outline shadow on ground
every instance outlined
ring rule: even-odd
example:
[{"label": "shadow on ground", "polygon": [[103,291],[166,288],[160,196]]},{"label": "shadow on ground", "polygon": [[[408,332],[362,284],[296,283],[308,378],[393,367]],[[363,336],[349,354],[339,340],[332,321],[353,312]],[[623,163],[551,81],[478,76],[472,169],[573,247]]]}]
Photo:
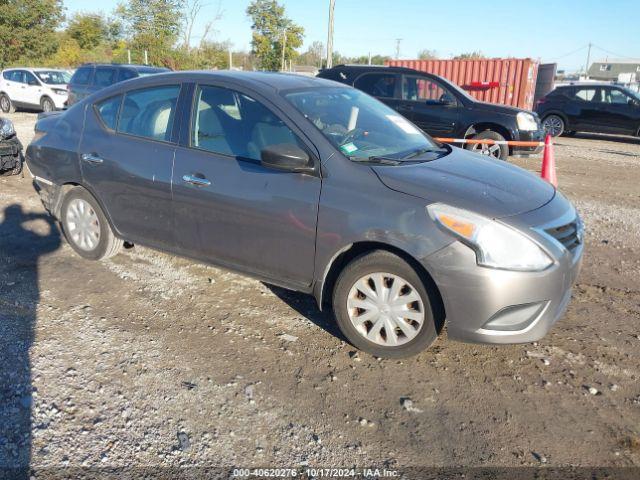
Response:
[{"label": "shadow on ground", "polygon": [[[30,351],[34,338],[34,331],[40,295],[38,266],[40,257],[58,249],[60,245],[60,235],[49,215],[25,213],[20,205],[12,204],[0,210],[0,478],[28,479],[31,456],[32,430],[31,414],[33,402],[33,391],[30,358]],[[45,233],[36,233],[36,229]]]}]

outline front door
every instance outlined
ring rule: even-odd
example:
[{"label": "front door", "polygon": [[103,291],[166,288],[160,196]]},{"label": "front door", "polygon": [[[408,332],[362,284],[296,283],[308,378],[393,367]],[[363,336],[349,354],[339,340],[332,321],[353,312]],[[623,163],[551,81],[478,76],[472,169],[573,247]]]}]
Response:
[{"label": "front door", "polygon": [[640,106],[636,100],[619,88],[612,88],[602,87],[602,100],[596,121],[602,127],[601,131],[606,132],[632,134],[636,133],[640,124]]},{"label": "front door", "polygon": [[457,129],[459,113],[459,105],[453,93],[443,84],[433,79],[411,75],[404,75],[402,85],[402,108],[407,111],[406,116],[421,129],[433,136],[452,136]]},{"label": "front door", "polygon": [[260,151],[267,146],[275,144],[297,144],[312,153],[312,146],[302,141],[296,127],[286,122],[260,99],[246,93],[212,85],[203,85],[195,88],[195,98],[188,134],[183,137],[185,145],[177,149],[173,180],[174,222],[178,249],[184,254],[290,284],[309,286],[313,278],[316,228],[321,181],[318,176],[269,169],[260,165]]},{"label": "front door", "polygon": [[106,209],[117,231],[124,239],[166,249],[174,246],[171,216],[171,180],[175,148],[173,127],[180,85],[162,85],[132,91],[105,100],[87,107],[84,133],[79,154],[84,182]]}]

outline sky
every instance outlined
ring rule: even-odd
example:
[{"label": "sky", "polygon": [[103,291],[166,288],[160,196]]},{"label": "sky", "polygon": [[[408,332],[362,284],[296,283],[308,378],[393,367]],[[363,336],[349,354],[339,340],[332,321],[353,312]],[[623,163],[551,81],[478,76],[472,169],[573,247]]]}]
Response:
[{"label": "sky", "polygon": [[[539,59],[544,62],[558,62],[558,68],[573,72],[585,67],[588,44],[592,42],[591,61],[608,58],[640,58],[640,0],[554,0],[484,0],[336,0],[334,50],[348,56],[379,54],[395,56],[396,40],[400,38],[400,58],[417,58],[418,51],[425,49],[435,50],[440,58],[449,58],[453,55],[478,50],[488,57],[515,57]],[[232,42],[234,50],[250,50],[251,24],[245,13],[249,0],[205,0],[206,6],[202,11],[194,35],[196,42],[205,24],[220,8],[223,17],[216,24],[211,40]],[[329,0],[279,0],[285,5],[287,16],[305,29],[304,49],[315,40],[326,44]],[[121,0],[64,0],[68,15],[78,11],[96,11],[111,12]]]}]

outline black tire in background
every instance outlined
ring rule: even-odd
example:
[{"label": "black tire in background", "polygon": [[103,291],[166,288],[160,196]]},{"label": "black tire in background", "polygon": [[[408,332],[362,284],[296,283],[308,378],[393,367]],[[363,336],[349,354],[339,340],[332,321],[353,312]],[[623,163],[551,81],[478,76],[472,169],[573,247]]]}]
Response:
[{"label": "black tire in background", "polygon": [[558,115],[554,114],[550,114],[543,118],[542,122],[542,126],[546,133],[554,137],[558,137],[564,133],[566,126],[563,118]]},{"label": "black tire in background", "polygon": [[[357,348],[380,358],[401,358],[415,355],[430,346],[436,339],[442,326],[442,322],[434,311],[432,300],[423,280],[413,267],[400,257],[390,252],[382,250],[377,250],[357,257],[348,264],[339,275],[333,290],[333,309],[338,326],[349,342]],[[396,276],[408,282],[413,286],[421,301],[424,313],[423,323],[416,336],[408,342],[398,346],[383,346],[366,338],[364,334],[357,330],[350,317],[348,303],[350,293],[361,278],[370,274],[374,275],[379,272]]]},{"label": "black tire in background", "polygon": [[[502,160],[507,160],[509,153],[509,146],[504,144],[498,145],[470,144],[465,144],[465,149],[486,155]],[[492,140],[502,142],[506,139],[500,134],[491,130],[485,130],[468,138],[479,140]]]},{"label": "black tire in background", "polygon": [[[88,191],[81,187],[75,187],[66,193],[61,208],[60,223],[66,239],[75,252],[84,258],[92,260],[105,260],[117,254],[123,246],[123,241],[117,238],[113,232],[107,219],[98,203]],[[97,235],[93,236],[96,245],[92,248],[82,248],[81,241],[74,239],[74,212],[75,206],[79,203],[90,208],[88,218],[93,219],[92,223],[96,228]]]},{"label": "black tire in background", "polygon": [[40,105],[41,103],[41,108],[43,112],[51,112],[55,110],[56,110],[55,104],[54,103],[52,99],[46,96],[41,99]]},{"label": "black tire in background", "polygon": [[15,111],[15,107],[8,96],[8,95],[4,94],[0,94],[0,111],[3,113],[14,113]]}]

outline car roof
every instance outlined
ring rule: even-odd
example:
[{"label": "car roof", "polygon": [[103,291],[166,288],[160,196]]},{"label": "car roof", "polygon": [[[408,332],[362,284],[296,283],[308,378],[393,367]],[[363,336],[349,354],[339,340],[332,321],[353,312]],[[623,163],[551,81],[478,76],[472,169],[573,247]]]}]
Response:
[{"label": "car roof", "polygon": [[425,74],[429,75],[429,73],[406,67],[397,66],[375,65],[349,64],[341,64],[333,67],[329,69],[325,69],[321,71],[344,70],[352,70],[369,71],[384,70],[388,70],[396,72],[415,73]]},{"label": "car roof", "polygon": [[606,82],[572,82],[574,83],[560,85],[556,86],[556,89],[564,88],[583,87],[615,87],[616,85]]},{"label": "car roof", "polygon": [[[256,72],[220,70],[221,71],[182,71],[162,73],[130,80],[124,83],[130,87],[135,81],[140,87],[157,83],[165,83],[169,79],[179,82],[200,82],[211,80],[229,81],[238,85],[243,85],[258,91],[272,92],[319,87],[332,87],[351,88],[340,83],[330,80],[287,73],[269,72]],[[125,85],[121,83],[113,86]],[[113,91],[118,90],[114,87]]]}]

